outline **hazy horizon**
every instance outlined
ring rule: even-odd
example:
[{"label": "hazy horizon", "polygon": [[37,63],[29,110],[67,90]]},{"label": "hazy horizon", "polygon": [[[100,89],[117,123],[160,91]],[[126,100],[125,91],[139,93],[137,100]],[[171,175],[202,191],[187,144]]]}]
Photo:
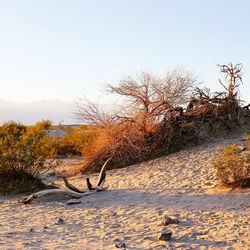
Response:
[{"label": "hazy horizon", "polygon": [[[80,120],[73,114],[76,109],[76,102],[68,102],[60,100],[39,100],[31,102],[19,103],[3,100],[0,99],[0,126],[4,123],[9,121],[13,121],[27,125],[33,125],[37,122],[44,120],[48,120],[52,121],[53,125],[67,125],[86,124],[84,121]],[[99,103],[100,108],[107,112],[111,112],[113,108],[113,105],[106,103]]]},{"label": "hazy horizon", "polygon": [[25,125],[34,125],[36,122],[44,120],[51,120],[54,125],[60,124],[65,125],[75,124],[80,122],[75,119],[73,115],[74,103],[67,102],[59,100],[40,100],[31,102],[21,103],[17,103],[4,100],[0,100],[0,114],[1,112],[0,121],[0,126],[4,123],[9,121],[13,121],[21,123]]}]

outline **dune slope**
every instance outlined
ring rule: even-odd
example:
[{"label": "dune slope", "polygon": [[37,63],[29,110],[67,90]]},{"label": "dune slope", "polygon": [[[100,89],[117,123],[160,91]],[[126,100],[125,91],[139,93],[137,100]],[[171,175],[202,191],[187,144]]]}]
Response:
[{"label": "dune slope", "polygon": [[[223,140],[217,140],[212,143],[179,152],[134,166],[116,170],[108,171],[106,183],[109,187],[107,191],[84,197],[81,204],[65,205],[69,198],[63,196],[42,198],[35,203],[23,205],[17,203],[21,196],[0,196],[0,248],[55,249],[115,249],[114,240],[118,238],[126,244],[127,249],[163,249],[167,247],[171,249],[229,249],[249,249],[248,230],[250,190],[234,190],[227,188],[219,188],[211,162],[216,156],[216,146],[225,145],[238,141],[241,137],[229,139]],[[174,219],[178,219],[181,223],[168,225],[167,228],[172,231],[172,239],[168,242],[156,240],[163,228],[161,221],[163,216],[169,216]],[[71,183],[78,187],[85,187],[84,177],[79,175],[70,179]],[[57,223],[60,218],[64,219],[62,224]],[[92,180],[97,179],[97,175],[92,175]]]}]

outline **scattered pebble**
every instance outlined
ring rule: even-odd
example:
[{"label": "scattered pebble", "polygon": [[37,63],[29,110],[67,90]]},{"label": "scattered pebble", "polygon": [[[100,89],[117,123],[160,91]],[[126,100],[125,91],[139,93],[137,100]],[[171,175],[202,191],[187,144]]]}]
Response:
[{"label": "scattered pebble", "polygon": [[64,224],[64,221],[61,217],[56,224],[59,225]]},{"label": "scattered pebble", "polygon": [[180,221],[176,219],[173,219],[169,217],[163,217],[163,221],[162,219],[161,224],[164,226],[166,226],[170,224],[178,224]]},{"label": "scattered pebble", "polygon": [[123,242],[119,239],[115,239],[114,241],[116,249],[117,248],[126,249],[126,246],[124,242]]},{"label": "scattered pebble", "polygon": [[158,240],[167,241],[169,241],[170,240],[172,235],[172,231],[168,230],[169,229],[164,228],[160,234],[158,238]]},{"label": "scattered pebble", "polygon": [[109,213],[108,217],[112,217],[116,216],[116,212],[113,211]]}]

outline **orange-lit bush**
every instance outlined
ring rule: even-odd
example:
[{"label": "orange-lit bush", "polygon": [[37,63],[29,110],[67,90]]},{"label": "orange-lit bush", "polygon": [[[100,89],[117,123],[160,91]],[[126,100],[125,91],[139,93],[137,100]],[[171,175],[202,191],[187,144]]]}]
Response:
[{"label": "orange-lit bush", "polygon": [[109,162],[109,168],[119,168],[170,153],[175,152],[186,147],[190,147],[212,136],[216,136],[220,132],[233,131],[234,127],[240,125],[239,121],[242,116],[242,110],[238,96],[238,86],[242,82],[241,75],[242,64],[230,64],[224,65],[219,65],[221,71],[225,76],[225,81],[219,83],[225,88],[226,92],[220,92],[210,93],[209,89],[194,88],[197,84],[196,77],[191,73],[179,68],[173,71],[167,72],[165,76],[161,77],[147,72],[143,72],[139,75],[131,76],[121,80],[117,86],[112,85],[108,85],[106,89],[109,94],[114,94],[120,97],[121,103],[118,109],[112,113],[105,112],[96,104],[84,99],[78,103],[76,113],[78,119],[93,125],[96,129],[96,136],[83,150],[86,164],[83,169],[84,172],[98,171],[107,158],[113,157]]},{"label": "orange-lit bush", "polygon": [[153,145],[149,146],[147,143],[147,140],[144,134],[139,129],[135,124],[118,124],[116,125],[108,126],[104,128],[102,127],[96,127],[96,135],[91,143],[86,146],[83,151],[83,155],[85,156],[86,166],[83,170],[83,172],[88,172],[99,171],[103,163],[110,157],[113,157],[108,166],[115,168],[127,166],[127,165],[137,163],[147,159],[151,149],[152,149]]}]

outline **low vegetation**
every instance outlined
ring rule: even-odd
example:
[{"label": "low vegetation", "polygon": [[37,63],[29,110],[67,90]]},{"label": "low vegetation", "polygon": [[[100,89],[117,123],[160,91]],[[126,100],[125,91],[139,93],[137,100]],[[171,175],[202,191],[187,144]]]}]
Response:
[{"label": "low vegetation", "polygon": [[[36,175],[43,170],[52,168],[54,159],[59,156],[73,157],[82,155],[86,161],[81,172],[86,173],[98,172],[107,159],[111,158],[108,168],[119,168],[151,159],[188,147],[196,145],[206,138],[220,134],[225,131],[232,131],[245,123],[249,124],[249,105],[242,107],[238,95],[238,88],[242,81],[241,74],[242,64],[234,65],[230,63],[226,65],[218,65],[221,72],[225,76],[225,80],[220,82],[225,91],[212,93],[209,89],[198,88],[198,81],[193,74],[180,68],[168,72],[162,77],[146,72],[121,80],[118,86],[108,85],[106,89],[107,93],[117,95],[122,102],[120,107],[112,113],[105,113],[95,104],[87,100],[79,102],[75,115],[87,125],[75,127],[58,125],[55,129],[63,129],[66,133],[62,135],[48,135],[48,130],[53,131],[55,128],[49,119],[39,122],[34,126],[26,126],[13,122],[9,122],[0,127],[0,177],[5,183],[5,192],[9,192],[13,187],[23,183],[27,187],[27,180],[36,180]],[[217,177],[226,185],[244,186],[248,185],[249,167],[249,156],[240,154],[237,146],[233,145],[228,147],[220,153],[214,165],[217,171]],[[250,143],[249,137],[247,137],[248,148]]]},{"label": "low vegetation", "polygon": [[225,91],[212,93],[209,89],[202,89],[197,87],[197,79],[192,73],[188,72],[181,68],[169,72],[163,77],[156,76],[150,73],[146,72],[123,79],[118,86],[108,85],[106,90],[110,94],[118,95],[124,104],[112,114],[105,113],[96,105],[87,100],[80,101],[76,113],[77,117],[83,121],[87,122],[95,127],[96,133],[91,143],[86,146],[83,151],[86,163],[82,171],[84,173],[99,171],[103,163],[110,157],[109,167],[114,168],[123,167],[174,152],[186,147],[190,147],[197,144],[211,136],[215,136],[224,132],[230,132],[242,125],[249,116],[249,111],[243,109],[238,98],[238,87],[242,82],[241,73],[242,65],[238,64],[234,65],[230,63],[226,65],[217,65],[225,78],[224,81],[219,80]]},{"label": "low vegetation", "polygon": [[48,162],[48,159],[52,160],[55,156],[55,150],[53,141],[50,137],[46,136],[45,131],[40,129],[40,127],[38,126],[27,127],[21,124],[13,122],[9,122],[0,127],[0,174],[1,182],[5,181],[5,190],[6,192],[10,191],[15,188],[16,184],[25,186],[27,181],[34,179],[35,175],[44,169],[52,167],[52,163]]},{"label": "low vegetation", "polygon": [[224,150],[220,147],[218,147],[218,152],[219,154],[216,159],[213,165],[216,170],[216,175],[219,181],[223,184],[227,186],[238,187],[244,188],[250,186],[250,135],[245,136],[246,144],[245,146],[240,146],[236,144],[231,145],[227,146]]},{"label": "low vegetation", "polygon": [[[36,123],[35,127],[37,130],[46,131],[44,130],[49,130],[53,129],[53,123],[49,120],[43,120],[41,121]],[[33,127],[32,125],[31,127]]]},{"label": "low vegetation", "polygon": [[66,130],[64,135],[56,136],[53,138],[56,143],[55,148],[56,146],[56,151],[58,156],[63,156],[68,158],[72,158],[77,156],[81,156],[84,149],[87,145],[91,144],[94,137],[95,137],[95,133],[94,129],[89,126],[79,126],[76,128],[70,127],[72,126],[68,126],[62,129]]},{"label": "low vegetation", "polygon": [[40,172],[50,170],[57,166],[57,157],[73,157],[81,155],[86,144],[89,144],[94,136],[94,131],[91,127],[83,126],[79,126],[76,128],[69,126],[63,129],[67,132],[63,135],[49,135],[46,131],[54,129],[52,122],[48,120],[44,120],[35,124],[34,126],[25,126],[22,124],[10,121],[0,126],[0,173],[1,185],[0,192],[5,193],[21,190],[30,189],[30,186],[41,187],[39,188],[45,187],[37,177]]}]

